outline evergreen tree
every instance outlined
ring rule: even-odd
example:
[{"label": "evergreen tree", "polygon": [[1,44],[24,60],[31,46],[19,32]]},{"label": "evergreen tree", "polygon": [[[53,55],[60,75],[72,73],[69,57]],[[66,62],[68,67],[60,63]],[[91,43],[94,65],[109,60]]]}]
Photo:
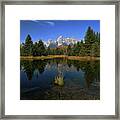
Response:
[{"label": "evergreen tree", "polygon": [[23,42],[21,45],[20,43],[20,55],[23,56],[25,55],[24,44]]},{"label": "evergreen tree", "polygon": [[31,56],[32,55],[32,51],[33,43],[30,35],[28,34],[25,40],[24,49],[25,55],[27,56]]},{"label": "evergreen tree", "polygon": [[43,42],[41,41],[43,40],[39,40],[37,43],[36,41],[33,47],[33,56],[39,56],[46,55],[46,50]]},{"label": "evergreen tree", "polygon": [[48,45],[47,51],[47,55],[50,55],[51,53],[50,47]]},{"label": "evergreen tree", "polygon": [[90,44],[94,43],[95,39],[95,33],[94,33],[92,28],[89,26],[85,35],[85,42],[86,44]]},{"label": "evergreen tree", "polygon": [[96,33],[93,31],[91,27],[88,27],[87,31],[85,35],[85,44],[86,54],[90,56],[99,56],[99,52],[98,51],[100,50],[97,50],[101,47],[99,47],[100,43],[99,45],[100,41],[100,34],[98,32]]},{"label": "evergreen tree", "polygon": [[71,55],[72,50],[70,44],[67,49],[67,55]]},{"label": "evergreen tree", "polygon": [[33,56],[38,56],[38,45],[36,41],[33,46]]},{"label": "evergreen tree", "polygon": [[46,50],[43,42],[41,41],[43,40],[39,40],[38,43],[38,56],[46,55]]}]

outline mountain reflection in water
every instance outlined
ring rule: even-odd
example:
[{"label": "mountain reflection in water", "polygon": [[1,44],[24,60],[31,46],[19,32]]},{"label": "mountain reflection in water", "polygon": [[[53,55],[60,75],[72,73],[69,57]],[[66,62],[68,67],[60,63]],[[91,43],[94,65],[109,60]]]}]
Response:
[{"label": "mountain reflection in water", "polygon": [[20,90],[21,88],[20,99],[23,100],[99,100],[100,98],[100,61],[81,61],[75,60],[57,59],[53,59],[49,60],[32,60],[34,61],[28,60],[21,60],[20,67]]}]

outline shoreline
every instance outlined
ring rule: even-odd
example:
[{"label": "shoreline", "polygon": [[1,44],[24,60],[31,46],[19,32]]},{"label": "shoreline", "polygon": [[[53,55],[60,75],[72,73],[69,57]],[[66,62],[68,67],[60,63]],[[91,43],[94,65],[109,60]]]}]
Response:
[{"label": "shoreline", "polygon": [[39,60],[52,59],[59,58],[71,60],[89,60],[87,61],[94,60],[100,60],[100,57],[86,56],[80,56],[82,57],[78,56],[74,56],[60,55],[49,55],[47,56],[20,56],[20,59],[23,60]]}]

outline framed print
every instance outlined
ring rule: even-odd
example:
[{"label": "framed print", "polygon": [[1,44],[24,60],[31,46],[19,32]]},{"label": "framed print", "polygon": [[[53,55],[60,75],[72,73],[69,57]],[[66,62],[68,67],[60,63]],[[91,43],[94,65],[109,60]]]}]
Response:
[{"label": "framed print", "polygon": [[119,95],[118,91],[119,87],[119,69],[118,65],[119,51],[119,2],[117,1],[70,1],[59,1],[16,1],[2,2],[1,23],[1,118],[6,119],[79,119],[110,119],[119,119]]}]

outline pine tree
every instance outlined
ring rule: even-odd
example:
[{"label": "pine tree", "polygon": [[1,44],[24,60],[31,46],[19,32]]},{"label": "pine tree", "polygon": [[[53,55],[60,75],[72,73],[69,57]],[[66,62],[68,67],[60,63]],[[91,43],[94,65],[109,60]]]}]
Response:
[{"label": "pine tree", "polygon": [[25,40],[25,45],[24,46],[25,52],[24,50],[25,54],[25,55],[29,56],[33,54],[32,53],[33,43],[30,35],[28,34]]},{"label": "pine tree", "polygon": [[72,50],[70,44],[67,49],[67,54],[70,55],[71,55]]},{"label": "pine tree", "polygon": [[95,33],[94,33],[92,28],[89,26],[85,35],[85,42],[86,44],[90,44],[94,43],[95,37]]},{"label": "pine tree", "polygon": [[39,39],[38,44],[38,49],[37,47],[38,51],[38,56],[40,56],[45,55],[46,51],[44,44],[41,39],[40,41]]}]

